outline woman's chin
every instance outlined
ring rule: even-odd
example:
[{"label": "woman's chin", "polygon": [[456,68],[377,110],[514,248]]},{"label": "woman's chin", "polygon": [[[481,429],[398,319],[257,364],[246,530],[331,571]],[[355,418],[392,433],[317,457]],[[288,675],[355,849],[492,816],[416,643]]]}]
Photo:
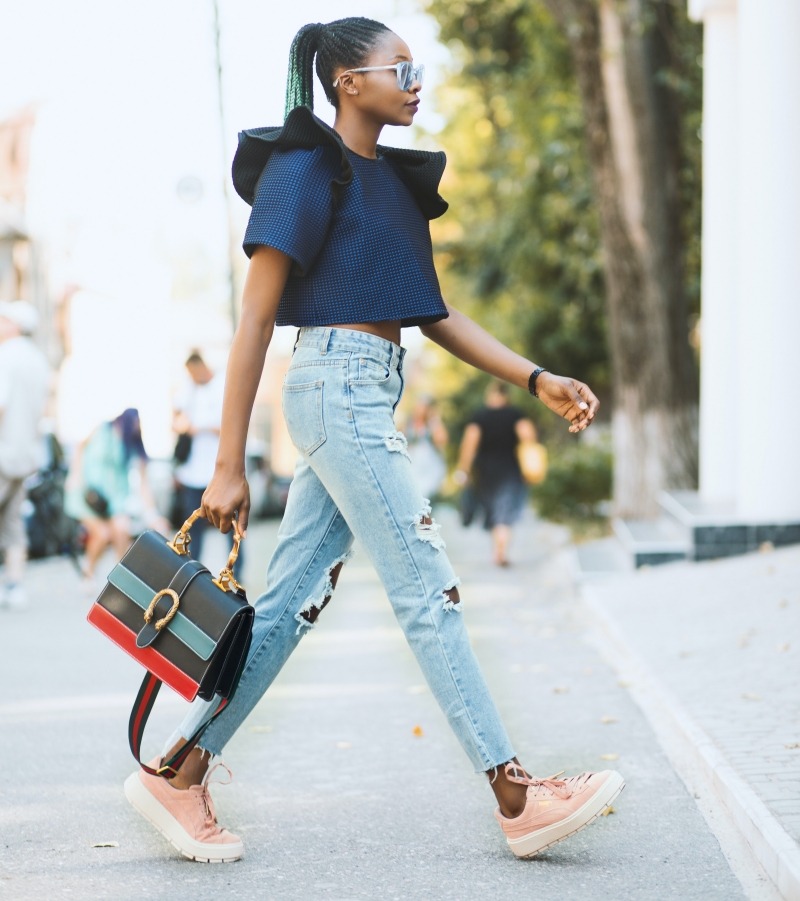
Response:
[{"label": "woman's chin", "polygon": [[415,112],[408,110],[404,110],[393,118],[386,122],[387,125],[400,126],[409,126],[413,124]]}]

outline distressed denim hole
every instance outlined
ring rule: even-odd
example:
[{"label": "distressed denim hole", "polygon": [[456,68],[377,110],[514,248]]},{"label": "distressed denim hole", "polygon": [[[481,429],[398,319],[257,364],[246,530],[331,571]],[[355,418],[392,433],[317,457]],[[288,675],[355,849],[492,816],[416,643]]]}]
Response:
[{"label": "distressed denim hole", "polygon": [[295,616],[298,626],[295,634],[300,634],[303,629],[312,629],[321,611],[330,601],[342,568],[347,561],[352,555],[352,550],[347,553],[333,561],[325,571],[322,587],[318,593],[308,598]]}]

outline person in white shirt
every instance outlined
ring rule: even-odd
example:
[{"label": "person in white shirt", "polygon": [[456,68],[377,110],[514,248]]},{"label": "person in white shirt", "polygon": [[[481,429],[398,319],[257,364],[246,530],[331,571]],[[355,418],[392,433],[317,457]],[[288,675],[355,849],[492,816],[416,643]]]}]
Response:
[{"label": "person in white shirt", "polygon": [[[178,445],[176,460],[179,464],[175,471],[178,513],[183,521],[201,505],[202,496],[214,473],[219,443],[224,390],[224,376],[215,374],[198,351],[193,350],[185,363],[189,377],[188,381],[175,397],[173,403],[173,428],[181,438]],[[196,559],[200,559],[207,522],[201,517],[192,528],[192,554]]]},{"label": "person in white shirt", "polygon": [[27,552],[27,542],[22,514],[22,505],[25,498],[24,480],[35,471],[40,461],[39,427],[49,392],[50,369],[45,357],[30,338],[39,323],[36,308],[26,302],[0,302],[0,548],[4,555],[4,583],[0,587],[0,607],[21,608],[27,604],[23,581]]}]

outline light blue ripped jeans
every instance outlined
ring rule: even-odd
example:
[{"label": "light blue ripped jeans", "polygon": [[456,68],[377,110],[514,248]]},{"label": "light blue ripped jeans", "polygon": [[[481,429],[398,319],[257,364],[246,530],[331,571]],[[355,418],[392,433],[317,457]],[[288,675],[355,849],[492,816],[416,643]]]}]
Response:
[{"label": "light blue ripped jeans", "polygon": [[[422,497],[414,481],[404,435],[396,430],[393,415],[403,390],[402,362],[405,350],[389,341],[350,329],[302,328],[283,388],[283,408],[291,439],[300,452],[276,549],[267,570],[267,591],[256,600],[252,646],[235,697],[204,733],[200,746],[218,755],[275,678],[311,624],[306,618],[332,594],[331,572],[349,557],[354,536],[360,541],[382,581],[397,618],[434,695],[477,771],[486,771],[513,758],[514,752],[471,647],[460,609],[445,593],[460,583],[446,555],[439,525],[431,520],[429,502]],[[188,738],[217,703],[197,700],[178,730]]]}]

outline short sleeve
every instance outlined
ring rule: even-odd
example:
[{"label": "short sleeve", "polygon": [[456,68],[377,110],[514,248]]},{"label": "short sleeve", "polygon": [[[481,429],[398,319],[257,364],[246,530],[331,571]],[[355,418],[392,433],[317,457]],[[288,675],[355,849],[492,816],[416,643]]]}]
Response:
[{"label": "short sleeve", "polygon": [[338,176],[341,162],[339,153],[332,148],[317,147],[309,150],[295,148],[288,150],[276,149],[270,156],[259,181],[243,244],[246,255],[251,257],[257,246],[270,246],[285,253],[295,261],[304,275],[308,273],[323,245],[329,229],[333,213],[333,199],[330,186],[332,180]]}]

